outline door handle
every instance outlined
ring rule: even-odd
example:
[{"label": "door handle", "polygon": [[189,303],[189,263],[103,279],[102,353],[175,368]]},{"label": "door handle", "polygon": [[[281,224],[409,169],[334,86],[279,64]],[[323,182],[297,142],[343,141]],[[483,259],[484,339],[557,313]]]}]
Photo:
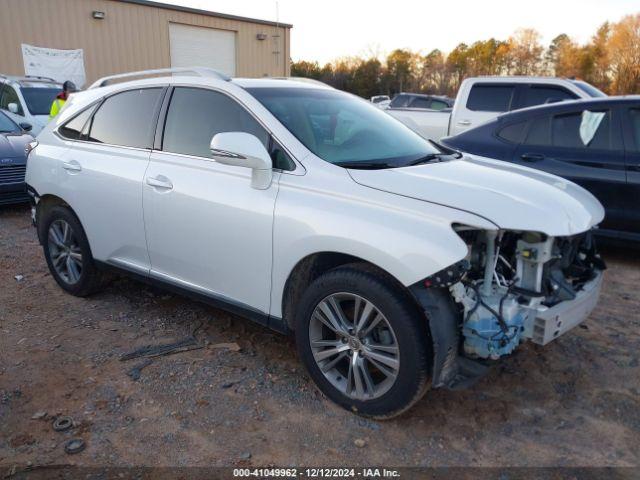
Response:
[{"label": "door handle", "polygon": [[68,171],[73,172],[78,172],[82,170],[82,168],[80,164],[76,161],[75,160],[71,160],[71,161],[62,163],[62,168]]},{"label": "door handle", "polygon": [[539,161],[544,160],[545,156],[541,154],[525,153],[521,155],[521,159],[528,162],[535,162]]},{"label": "door handle", "polygon": [[461,120],[457,122],[457,125],[462,126],[467,126],[471,125],[471,121],[469,120]]},{"label": "door handle", "polygon": [[172,190],[173,186],[172,182],[167,178],[161,175],[157,177],[146,177],[146,183],[152,187],[167,190]]}]

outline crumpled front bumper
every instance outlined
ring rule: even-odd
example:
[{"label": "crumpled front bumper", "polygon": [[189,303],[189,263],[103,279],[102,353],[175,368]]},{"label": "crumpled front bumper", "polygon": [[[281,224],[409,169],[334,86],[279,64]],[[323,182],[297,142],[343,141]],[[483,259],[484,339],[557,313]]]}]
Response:
[{"label": "crumpled front bumper", "polygon": [[583,289],[578,292],[575,299],[564,301],[550,308],[539,310],[535,315],[530,316],[531,320],[525,327],[525,337],[529,337],[532,342],[542,345],[549,343],[580,324],[588,317],[595,307],[598,301],[603,280],[603,271],[598,270],[595,277],[584,285]]}]

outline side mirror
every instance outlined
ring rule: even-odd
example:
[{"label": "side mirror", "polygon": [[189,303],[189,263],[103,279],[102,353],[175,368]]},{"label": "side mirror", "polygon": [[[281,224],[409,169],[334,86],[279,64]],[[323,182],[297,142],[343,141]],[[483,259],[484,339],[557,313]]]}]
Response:
[{"label": "side mirror", "polygon": [[32,129],[33,128],[31,124],[26,122],[22,122],[18,125],[26,132],[30,132]]},{"label": "side mirror", "polygon": [[19,110],[18,106],[16,103],[12,102],[7,105],[8,110],[12,113],[17,114],[18,114]]},{"label": "side mirror", "polygon": [[267,150],[260,140],[256,136],[242,132],[225,132],[216,134],[212,139],[210,145],[211,152],[214,160],[223,164],[249,168],[252,168],[252,174],[251,187],[263,190],[270,187],[272,179],[272,161]]}]

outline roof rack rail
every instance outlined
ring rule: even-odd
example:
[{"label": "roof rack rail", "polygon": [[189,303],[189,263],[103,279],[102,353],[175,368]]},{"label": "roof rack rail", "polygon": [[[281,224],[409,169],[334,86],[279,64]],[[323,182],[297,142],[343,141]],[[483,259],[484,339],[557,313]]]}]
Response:
[{"label": "roof rack rail", "polygon": [[54,79],[50,77],[35,75],[25,75],[24,78],[33,78],[43,80],[48,80],[56,83],[60,83]]},{"label": "roof rack rail", "polygon": [[91,85],[88,89],[100,88],[106,86],[110,81],[120,79],[135,77],[155,75],[177,73],[191,73],[203,77],[211,77],[230,82],[231,78],[224,74],[216,70],[205,67],[179,67],[177,68],[168,68],[148,70],[132,72],[108,76],[99,79]]}]

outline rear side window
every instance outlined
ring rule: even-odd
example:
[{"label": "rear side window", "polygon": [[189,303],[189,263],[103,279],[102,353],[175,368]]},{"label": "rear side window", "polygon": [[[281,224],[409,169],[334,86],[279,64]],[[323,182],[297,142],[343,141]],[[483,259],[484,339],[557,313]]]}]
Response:
[{"label": "rear side window", "polygon": [[611,149],[610,132],[610,111],[595,111],[585,110],[585,111],[555,116],[552,121],[552,145],[558,147],[581,149],[602,149],[606,150]]},{"label": "rear side window", "polygon": [[174,90],[166,118],[163,141],[163,150],[169,152],[211,158],[210,144],[213,136],[218,133],[225,132],[243,132],[253,134],[264,144],[265,148],[269,149],[269,135],[253,117],[234,100],[226,95],[214,91],[196,88],[186,88],[179,87]]},{"label": "rear side window", "polygon": [[515,89],[515,85],[487,85],[477,84],[472,86],[470,94],[467,103],[467,109],[474,111],[501,112],[509,111],[511,105],[512,99]]},{"label": "rear side window", "polygon": [[431,102],[431,100],[427,98],[419,97],[415,97],[411,103],[410,106],[412,108],[419,108],[426,109],[430,108]]},{"label": "rear side window", "polygon": [[410,101],[412,97],[408,95],[404,95],[400,94],[401,95],[396,95],[390,103],[390,107],[393,108],[402,108],[407,106]]},{"label": "rear side window", "polygon": [[58,133],[64,137],[71,140],[77,140],[81,138],[85,126],[88,120],[95,109],[95,105],[80,113],[67,122],[59,128]]},{"label": "rear side window", "polygon": [[586,111],[575,112],[553,116],[546,116],[537,118],[532,121],[524,144],[531,145],[548,146],[577,149],[599,149],[606,150],[611,149],[611,115],[609,111]]},{"label": "rear side window", "polygon": [[521,109],[522,108],[568,100],[572,100],[577,98],[576,95],[562,88],[541,86],[529,86],[525,88]]},{"label": "rear side window", "polygon": [[500,131],[499,129],[498,135],[501,139],[505,140],[511,143],[519,144],[523,141],[527,123],[528,122],[524,121],[505,126]]},{"label": "rear side window", "polygon": [[152,135],[155,124],[154,116],[160,100],[162,88],[149,88],[122,92],[107,98],[102,104],[91,120],[88,140],[93,142],[140,148],[151,148],[152,142]]}]

